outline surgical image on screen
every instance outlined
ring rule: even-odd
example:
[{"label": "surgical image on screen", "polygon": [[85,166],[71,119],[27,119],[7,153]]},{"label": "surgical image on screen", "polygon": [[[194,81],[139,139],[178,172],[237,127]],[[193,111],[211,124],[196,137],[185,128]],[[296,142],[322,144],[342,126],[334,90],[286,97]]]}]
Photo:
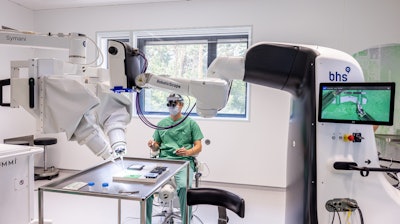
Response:
[{"label": "surgical image on screen", "polygon": [[342,86],[332,87],[324,86],[322,88],[321,113],[321,119],[344,120],[370,122],[389,122],[390,117],[391,90],[384,87],[367,87],[363,86],[357,87],[340,87]]}]

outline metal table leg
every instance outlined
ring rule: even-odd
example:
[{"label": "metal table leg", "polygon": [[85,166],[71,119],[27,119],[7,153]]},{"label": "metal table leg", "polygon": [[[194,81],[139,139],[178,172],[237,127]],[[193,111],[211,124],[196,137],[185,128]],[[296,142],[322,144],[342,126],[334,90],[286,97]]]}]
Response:
[{"label": "metal table leg", "polygon": [[44,224],[44,216],[43,211],[44,213],[43,200],[43,190],[39,188],[38,191],[38,211],[39,209],[38,214],[39,224]]},{"label": "metal table leg", "polygon": [[147,201],[146,199],[142,199],[142,201],[140,203],[140,224],[146,224],[146,201]]},{"label": "metal table leg", "polygon": [[118,223],[121,224],[122,224],[121,217],[121,199],[118,199]]},{"label": "metal table leg", "polygon": [[[190,167],[188,164],[186,167],[187,174],[186,183],[186,193],[185,193],[187,196],[187,190],[188,190],[190,186],[189,185],[189,172]],[[186,214],[184,214],[186,217],[186,223],[189,224],[190,224],[189,213],[189,206],[187,204],[187,197],[185,203],[186,210]]]}]

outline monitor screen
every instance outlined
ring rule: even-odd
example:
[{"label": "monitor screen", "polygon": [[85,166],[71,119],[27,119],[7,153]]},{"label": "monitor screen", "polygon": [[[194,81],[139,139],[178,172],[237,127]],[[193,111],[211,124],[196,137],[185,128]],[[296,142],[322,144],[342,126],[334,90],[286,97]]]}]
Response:
[{"label": "monitor screen", "polygon": [[382,125],[393,125],[394,98],[395,96],[395,83],[391,82],[383,83],[372,83],[369,82],[365,83],[320,83],[319,94],[319,101],[318,122],[348,123],[361,124]]}]

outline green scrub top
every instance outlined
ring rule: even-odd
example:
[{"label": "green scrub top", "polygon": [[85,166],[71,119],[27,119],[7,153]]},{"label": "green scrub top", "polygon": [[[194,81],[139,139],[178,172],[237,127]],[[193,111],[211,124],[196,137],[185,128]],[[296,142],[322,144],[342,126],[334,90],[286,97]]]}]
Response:
[{"label": "green scrub top", "polygon": [[[190,161],[190,164],[193,170],[194,168],[194,158],[190,156],[188,157],[176,156],[175,151],[183,146],[187,149],[192,149],[194,141],[201,140],[203,137],[201,130],[197,123],[188,116],[185,121],[173,128],[165,130],[156,130],[153,135],[153,139],[160,144],[160,151],[159,158],[179,160],[186,160]],[[163,127],[167,127],[175,124],[181,121],[185,117],[182,117],[176,121],[173,121],[171,117],[167,117],[162,120],[158,123],[158,126]]]}]

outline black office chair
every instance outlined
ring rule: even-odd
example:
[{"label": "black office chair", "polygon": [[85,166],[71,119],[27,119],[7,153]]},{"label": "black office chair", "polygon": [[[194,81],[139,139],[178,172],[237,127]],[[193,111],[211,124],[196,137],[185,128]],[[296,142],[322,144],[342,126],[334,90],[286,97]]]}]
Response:
[{"label": "black office chair", "polygon": [[188,206],[198,205],[200,204],[213,205],[218,206],[218,213],[219,215],[218,224],[224,224],[228,223],[229,219],[227,216],[226,209],[228,209],[237,214],[239,217],[244,218],[245,214],[245,203],[244,199],[233,193],[225,190],[213,188],[193,188],[188,190],[187,195],[187,202]]}]

